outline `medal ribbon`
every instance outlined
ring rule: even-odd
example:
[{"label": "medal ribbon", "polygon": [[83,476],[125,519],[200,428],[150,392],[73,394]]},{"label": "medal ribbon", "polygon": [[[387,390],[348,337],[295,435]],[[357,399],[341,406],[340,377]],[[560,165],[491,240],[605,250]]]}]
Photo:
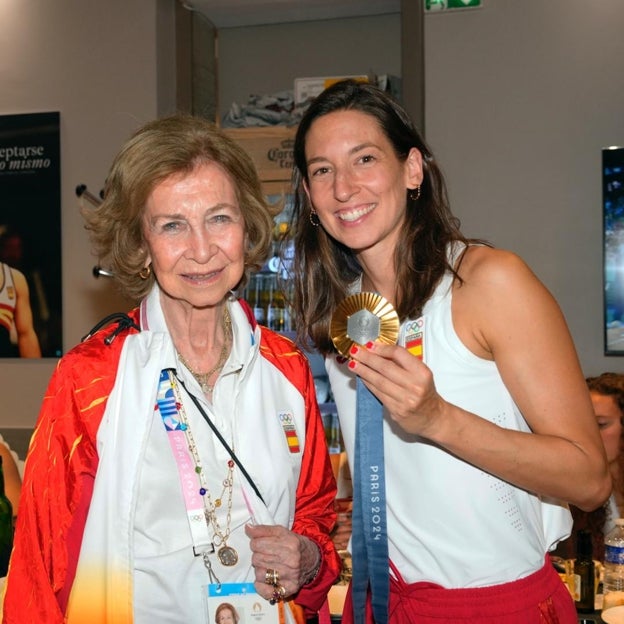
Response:
[{"label": "medal ribbon", "polygon": [[199,491],[200,487],[199,479],[195,469],[195,464],[189,452],[185,431],[187,427],[181,420],[176,397],[170,377],[170,371],[166,369],[161,371],[156,401],[177,466],[193,543],[195,556],[202,555],[204,551],[214,552],[214,548],[210,539],[207,526],[203,501]]},{"label": "medal ribbon", "polygon": [[382,405],[357,376],[356,383],[356,425],[353,504],[352,521],[353,525],[352,552],[353,561],[352,584],[352,595],[355,624],[363,624],[365,619],[367,591],[370,584],[374,620],[376,624],[386,624],[388,620],[389,576],[389,562],[387,534],[383,432],[383,416]]}]

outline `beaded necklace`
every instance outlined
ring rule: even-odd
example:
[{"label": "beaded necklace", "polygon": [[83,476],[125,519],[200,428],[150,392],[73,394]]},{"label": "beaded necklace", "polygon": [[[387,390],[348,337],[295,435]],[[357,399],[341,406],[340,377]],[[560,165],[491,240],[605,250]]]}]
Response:
[{"label": "beaded necklace", "polygon": [[[197,475],[199,483],[199,492],[204,505],[204,513],[207,525],[213,532],[213,543],[218,548],[217,555],[222,564],[229,567],[234,566],[238,561],[238,552],[226,543],[231,533],[231,516],[233,497],[233,477],[234,461],[230,458],[227,463],[227,474],[222,483],[223,487],[219,497],[213,499],[208,489],[204,472],[196,445],[189,424],[181,398],[179,386],[174,374],[170,371],[169,378],[175,397],[176,406],[181,425],[180,427],[184,433],[191,456],[195,465],[194,471]],[[224,504],[224,496],[226,497],[225,504],[227,511],[224,530],[222,529],[216,513]]]}]

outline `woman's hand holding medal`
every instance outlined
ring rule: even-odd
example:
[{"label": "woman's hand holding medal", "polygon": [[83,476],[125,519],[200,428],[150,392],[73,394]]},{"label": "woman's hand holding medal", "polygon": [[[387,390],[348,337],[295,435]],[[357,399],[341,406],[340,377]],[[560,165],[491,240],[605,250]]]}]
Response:
[{"label": "woman's hand holding medal", "polygon": [[341,354],[349,360],[348,367],[359,376],[369,389],[386,407],[391,417],[404,431],[430,438],[432,425],[441,423],[439,417],[446,404],[437,392],[430,369],[419,359],[403,348],[396,345],[399,335],[400,323],[396,311],[386,299],[376,293],[362,292],[347,297],[334,312],[330,326],[333,343]]}]

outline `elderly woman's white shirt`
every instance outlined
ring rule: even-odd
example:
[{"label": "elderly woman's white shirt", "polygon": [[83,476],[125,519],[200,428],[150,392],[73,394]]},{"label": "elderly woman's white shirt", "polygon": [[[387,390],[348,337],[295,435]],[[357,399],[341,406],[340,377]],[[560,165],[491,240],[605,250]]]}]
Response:
[{"label": "elderly woman's white shirt", "polygon": [[[238,552],[239,563],[226,569],[213,554],[210,558],[220,582],[250,582],[254,580],[245,528],[247,522],[293,525],[296,488],[301,456],[285,456],[279,426],[271,417],[279,405],[296,405],[295,417],[303,448],[305,430],[303,400],[296,388],[289,383],[272,382],[273,369],[262,368],[257,327],[255,333],[238,302],[229,303],[235,342],[214,392],[214,411],[207,402],[194,378],[180,365],[160,307],[159,289],[155,287],[141,306],[141,332],[127,337],[121,354],[118,373],[98,434],[99,465],[72,595],[68,607],[68,623],[72,623],[72,601],[78,595],[94,601],[107,601],[107,608],[134,609],[134,621],[139,624],[151,622],[197,624],[205,621],[203,591],[210,578],[201,558],[192,555],[192,542],[175,462],[158,411],[154,409],[160,370],[175,367],[189,389],[197,396],[260,489],[270,508],[264,506],[236,468],[229,542]],[[229,457],[189,398],[184,406],[213,498],[221,496]],[[91,572],[92,561],[109,576],[103,580]],[[263,394],[262,385],[268,381],[273,387],[271,392]],[[218,514],[220,525],[225,528],[225,514]]]}]

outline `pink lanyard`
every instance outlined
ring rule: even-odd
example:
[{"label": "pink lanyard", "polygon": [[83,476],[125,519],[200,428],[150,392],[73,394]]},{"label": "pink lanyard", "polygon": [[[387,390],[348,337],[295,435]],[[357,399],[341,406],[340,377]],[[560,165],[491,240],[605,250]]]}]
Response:
[{"label": "pink lanyard", "polygon": [[193,543],[194,556],[204,556],[215,551],[209,535],[203,500],[200,491],[199,477],[195,470],[195,464],[189,452],[187,437],[185,433],[187,425],[180,416],[179,407],[179,399],[176,395],[172,379],[173,373],[169,368],[161,371],[156,401],[177,466]]}]

